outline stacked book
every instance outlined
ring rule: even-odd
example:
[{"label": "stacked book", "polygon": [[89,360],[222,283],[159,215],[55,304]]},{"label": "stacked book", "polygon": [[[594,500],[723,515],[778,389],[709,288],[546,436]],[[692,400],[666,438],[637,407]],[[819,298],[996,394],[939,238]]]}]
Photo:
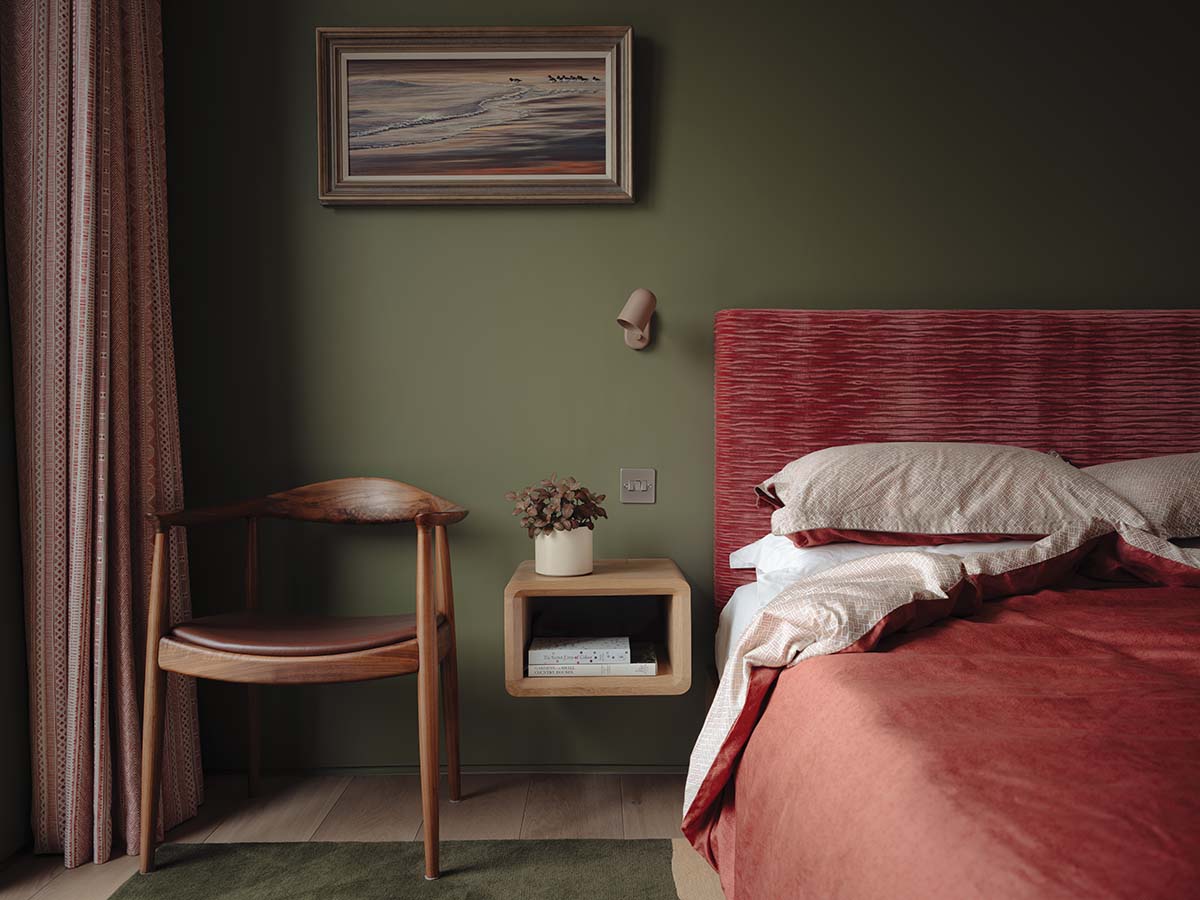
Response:
[{"label": "stacked book", "polygon": [[528,652],[528,677],[653,676],[657,674],[657,659],[653,644],[631,642],[628,637],[592,638],[562,637],[539,637],[532,640]]}]

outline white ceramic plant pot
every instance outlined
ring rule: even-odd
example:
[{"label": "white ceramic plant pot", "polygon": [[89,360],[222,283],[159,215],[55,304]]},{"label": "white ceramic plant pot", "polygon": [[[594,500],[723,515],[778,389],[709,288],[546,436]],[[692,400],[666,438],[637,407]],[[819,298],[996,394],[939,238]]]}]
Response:
[{"label": "white ceramic plant pot", "polygon": [[535,570],[538,574],[553,576],[577,576],[591,573],[593,569],[593,549],[592,530],[587,528],[578,528],[570,531],[555,531],[547,534],[539,533],[534,537],[535,551]]}]

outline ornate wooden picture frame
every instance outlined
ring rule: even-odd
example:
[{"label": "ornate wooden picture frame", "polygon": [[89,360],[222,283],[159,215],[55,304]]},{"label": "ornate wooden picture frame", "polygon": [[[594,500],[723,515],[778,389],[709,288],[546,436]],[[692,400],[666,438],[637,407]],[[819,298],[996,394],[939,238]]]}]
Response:
[{"label": "ornate wooden picture frame", "polygon": [[538,28],[318,28],[316,32],[318,107],[318,197],[324,204],[505,204],[632,203],[632,29],[624,26]]}]

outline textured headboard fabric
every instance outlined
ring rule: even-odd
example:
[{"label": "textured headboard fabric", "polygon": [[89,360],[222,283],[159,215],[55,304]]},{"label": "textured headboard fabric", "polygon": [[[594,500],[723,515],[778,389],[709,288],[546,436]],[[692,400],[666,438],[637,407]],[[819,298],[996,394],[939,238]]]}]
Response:
[{"label": "textured headboard fabric", "polygon": [[985,442],[1056,451],[1079,466],[1170,453],[1200,451],[1200,310],[940,310],[856,311],[739,309],[718,312],[715,327],[715,451],[714,598],[719,611],[735,588],[754,575],[728,569],[729,553],[769,532],[769,510],[757,505],[753,486],[794,458],[825,447],[864,442],[899,441]]}]

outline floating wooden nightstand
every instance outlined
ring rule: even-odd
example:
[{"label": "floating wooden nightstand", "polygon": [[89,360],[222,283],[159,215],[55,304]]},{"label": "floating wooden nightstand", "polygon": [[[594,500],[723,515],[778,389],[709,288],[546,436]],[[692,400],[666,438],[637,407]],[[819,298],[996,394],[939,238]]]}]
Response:
[{"label": "floating wooden nightstand", "polygon": [[[532,560],[520,564],[506,587],[504,601],[505,679],[509,694],[520,697],[651,695],[679,695],[688,691],[691,681],[690,585],[671,559],[596,560],[593,574],[571,577],[552,577],[535,574]],[[649,621],[658,657],[658,674],[653,676],[582,677],[526,677],[526,650],[535,631],[535,619],[551,612],[570,618],[574,601],[605,597],[635,598],[646,610],[639,618],[639,629]],[[614,603],[612,617],[602,619],[602,628],[614,635],[624,633],[621,617],[628,609],[627,603]],[[595,622],[597,604],[592,602],[590,612]]]}]

